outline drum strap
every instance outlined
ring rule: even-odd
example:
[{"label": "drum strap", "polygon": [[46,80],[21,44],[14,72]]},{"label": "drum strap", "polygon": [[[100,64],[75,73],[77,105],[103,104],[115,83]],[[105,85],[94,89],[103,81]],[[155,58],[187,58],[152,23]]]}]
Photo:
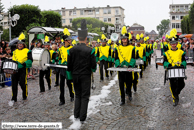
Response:
[{"label": "drum strap", "polygon": [[119,52],[120,54],[123,59],[123,60],[127,61],[124,57],[120,48],[118,47]]},{"label": "drum strap", "polygon": [[174,61],[168,52],[167,50],[167,53],[171,60],[172,61],[171,64],[174,63],[176,65],[178,64],[174,62]]}]

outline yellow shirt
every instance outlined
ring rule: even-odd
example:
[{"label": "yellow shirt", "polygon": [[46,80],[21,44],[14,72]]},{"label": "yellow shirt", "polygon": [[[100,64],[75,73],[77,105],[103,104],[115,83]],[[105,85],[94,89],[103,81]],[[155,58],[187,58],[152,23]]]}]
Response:
[{"label": "yellow shirt", "polygon": [[117,46],[116,48],[118,52],[118,57],[121,64],[123,61],[128,61],[126,62],[130,63],[132,56],[132,52],[134,48],[134,46]]},{"label": "yellow shirt", "polygon": [[28,60],[28,53],[29,49],[25,48],[21,50],[17,49],[13,52],[13,58],[12,59],[13,61],[17,61],[22,64],[26,61]]},{"label": "yellow shirt", "polygon": [[63,45],[60,49],[59,47],[59,51],[61,59],[61,63],[62,63],[66,62],[67,64],[67,59],[68,53],[66,52],[74,46],[64,47]]},{"label": "yellow shirt", "polygon": [[101,56],[105,56],[107,59],[109,55],[109,52],[110,46],[103,46],[105,47],[101,46],[99,48],[99,58],[103,57]]},{"label": "yellow shirt", "polygon": [[[167,58],[168,62],[172,65],[173,68],[176,64],[176,66],[180,66],[181,64],[182,60],[182,56],[184,52],[184,51],[178,49],[178,50],[175,51],[171,50],[166,51],[165,54]],[[179,62],[180,64],[176,63]]]}]

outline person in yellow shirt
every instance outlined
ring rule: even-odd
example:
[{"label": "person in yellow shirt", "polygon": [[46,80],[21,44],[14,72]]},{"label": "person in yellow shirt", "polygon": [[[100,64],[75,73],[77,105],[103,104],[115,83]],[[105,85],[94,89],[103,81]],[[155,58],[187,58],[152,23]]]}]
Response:
[{"label": "person in yellow shirt", "polygon": [[18,71],[16,73],[12,74],[12,101],[17,102],[18,84],[19,83],[21,87],[22,91],[23,100],[26,100],[28,96],[28,90],[27,81],[28,69],[26,68],[30,68],[32,66],[33,58],[32,59],[32,54],[31,50],[27,49],[25,44],[23,40],[25,39],[25,35],[22,33],[21,33],[18,39],[19,39],[19,41],[17,45],[17,48],[14,52],[13,50],[13,55],[12,60],[18,63]]},{"label": "person in yellow shirt", "polygon": [[112,59],[111,58],[111,47],[106,45],[107,43],[106,38],[104,34],[102,34],[101,38],[102,46],[99,47],[97,53],[97,61],[96,61],[99,65],[100,63],[100,82],[102,82],[104,80],[103,75],[103,66],[104,66],[106,78],[109,79],[109,76],[107,68],[108,68],[108,61],[109,63]]},{"label": "person in yellow shirt", "polygon": [[[61,68],[60,71],[60,95],[59,97],[60,101],[59,106],[60,106],[65,104],[65,80],[67,81],[67,85],[69,89],[70,99],[71,102],[75,101],[74,100],[73,82],[72,79],[72,73],[66,69]],[[62,65],[67,66],[68,60],[68,53],[69,49],[70,49],[74,46],[70,46],[71,42],[71,36],[67,28],[65,28],[64,31],[63,40],[65,41],[65,45],[60,48],[59,49],[59,64]]]},{"label": "person in yellow shirt", "polygon": [[[185,56],[185,52],[177,47],[178,41],[177,37],[175,36],[173,36],[170,42],[171,48],[171,49],[166,51],[165,53],[164,51],[164,64],[163,64],[165,69],[174,68],[186,68],[187,62],[186,64]],[[170,90],[172,94],[174,104],[173,105],[173,106],[177,106],[179,101],[179,95],[181,91],[184,87],[185,85],[184,78],[170,78]]]},{"label": "person in yellow shirt", "polygon": [[[135,67],[136,60],[135,62],[135,47],[129,45],[129,38],[128,40],[129,34],[127,32],[125,25],[122,29],[121,34],[121,45],[116,47],[115,50],[115,67],[119,67],[124,68],[128,67],[133,68]],[[131,90],[132,82],[132,72],[123,72],[119,71],[118,73],[119,85],[121,98],[121,102],[120,105],[124,105],[125,103],[125,85],[126,87],[126,94],[127,94],[130,101],[132,100],[132,94]]]}]

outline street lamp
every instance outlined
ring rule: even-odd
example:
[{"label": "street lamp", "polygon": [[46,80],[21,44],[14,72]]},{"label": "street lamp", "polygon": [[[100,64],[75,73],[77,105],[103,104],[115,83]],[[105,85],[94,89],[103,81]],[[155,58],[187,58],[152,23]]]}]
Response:
[{"label": "street lamp", "polygon": [[106,27],[102,27],[101,29],[103,32],[104,34],[105,28]]},{"label": "street lamp", "polygon": [[[11,41],[11,27],[13,27],[17,25],[17,21],[20,19],[20,15],[19,14],[15,14],[15,15],[11,17],[10,11],[8,15],[8,19],[9,33],[9,41]],[[2,21],[4,17],[5,16],[0,14],[0,23]],[[1,23],[0,24],[0,26],[7,26]]]},{"label": "street lamp", "polygon": [[9,41],[11,41],[11,27],[15,27],[17,24],[17,20],[21,19],[20,18],[20,15],[19,14],[15,14],[15,15],[11,17],[10,11],[9,13],[9,19],[8,17],[9,25]]}]

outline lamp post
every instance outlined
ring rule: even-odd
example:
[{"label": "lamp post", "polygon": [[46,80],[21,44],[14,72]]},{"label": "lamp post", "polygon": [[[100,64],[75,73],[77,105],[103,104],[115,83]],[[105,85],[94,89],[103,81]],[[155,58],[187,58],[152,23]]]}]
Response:
[{"label": "lamp post", "polygon": [[[0,24],[0,26],[7,26],[8,25],[9,27],[9,41],[11,41],[11,27],[13,27],[17,25],[17,22],[20,18],[19,14],[15,14],[15,15],[11,17],[10,11],[8,14],[8,24],[6,25],[5,25],[1,23]],[[2,21],[4,17],[4,16],[0,14],[0,23]]]},{"label": "lamp post", "polygon": [[0,31],[0,42],[1,40],[1,36],[3,33],[3,31]]}]

